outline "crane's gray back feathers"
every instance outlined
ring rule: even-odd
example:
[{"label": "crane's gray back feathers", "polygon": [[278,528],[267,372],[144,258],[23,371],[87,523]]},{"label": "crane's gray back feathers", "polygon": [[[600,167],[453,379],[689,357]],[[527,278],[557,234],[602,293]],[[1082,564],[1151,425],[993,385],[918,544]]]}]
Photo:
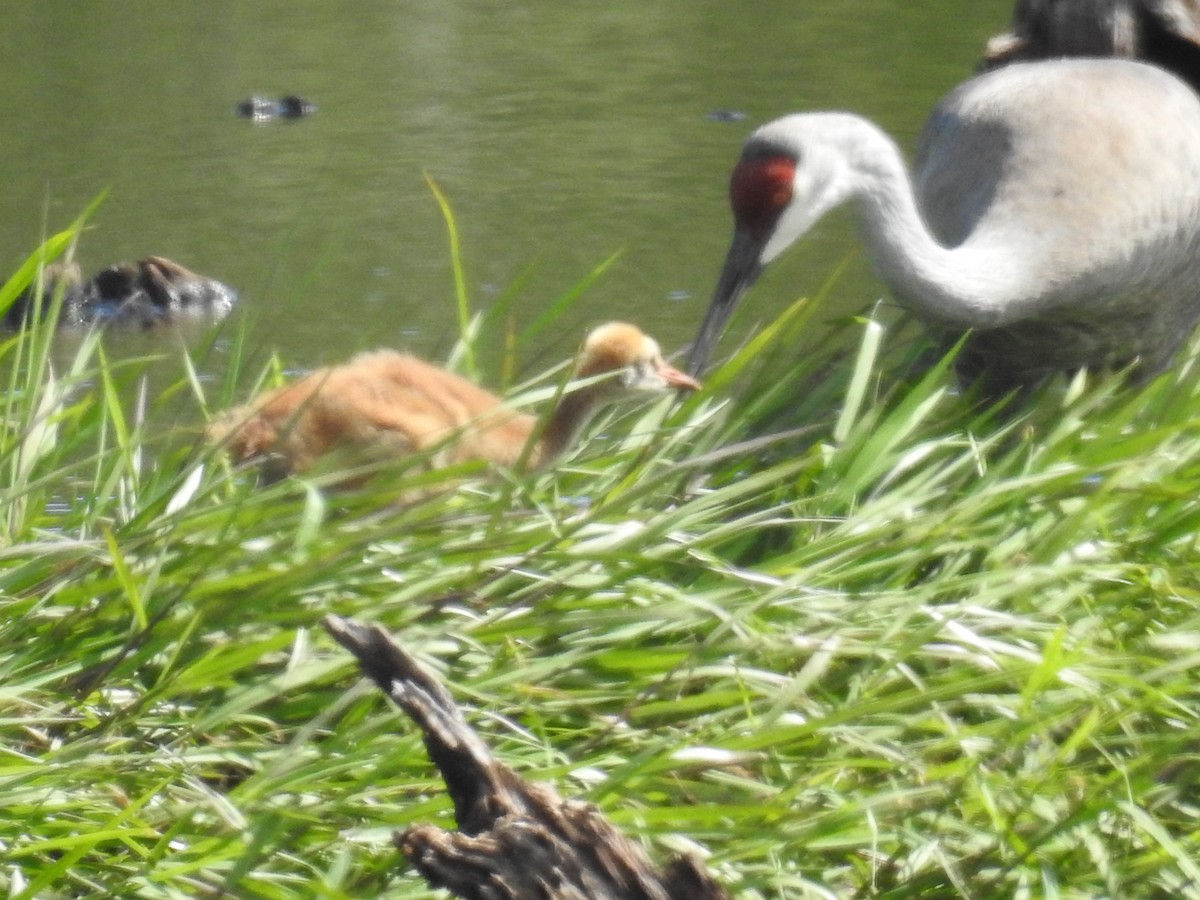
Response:
[{"label": "crane's gray back feathers", "polygon": [[1029,372],[1090,365],[1121,365],[1140,358],[1147,373],[1166,366],[1200,317],[1200,101],[1190,88],[1162,70],[1136,62],[1080,59],[1014,65],[963,83],[934,108],[919,141],[912,179],[918,208],[933,237],[946,247],[1009,247],[1013,266],[1037,276],[1037,312],[1031,319],[974,337],[972,350],[981,367],[997,368],[1018,382]]}]

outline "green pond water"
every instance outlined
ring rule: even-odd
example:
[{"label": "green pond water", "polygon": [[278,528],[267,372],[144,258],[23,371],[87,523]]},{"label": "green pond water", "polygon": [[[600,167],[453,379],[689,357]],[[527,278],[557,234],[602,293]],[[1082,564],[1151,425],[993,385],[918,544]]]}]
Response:
[{"label": "green pond water", "polygon": [[[635,320],[673,350],[691,339],[706,306],[730,229],[725,182],[742,140],[756,123],[796,109],[845,108],[871,116],[909,147],[935,99],[972,72],[987,37],[1007,26],[1011,0],[961,2],[626,0],[597,4],[423,0],[157,2],[7,0],[0,38],[5,70],[0,154],[6,175],[0,245],[9,272],[46,232],[64,227],[97,193],[109,191],[78,251],[85,270],[155,252],[238,287],[251,362],[276,351],[288,367],[306,368],[384,344],[444,357],[457,331],[447,235],[425,177],[435,178],[455,208],[472,300],[483,306],[518,283],[517,324],[530,320],[615,252],[619,258],[540,347],[518,348],[524,363],[537,366],[570,353],[584,327],[613,317]],[[848,263],[830,298],[830,312],[860,308],[882,295],[844,213],[832,217],[767,273],[745,303],[742,331],[825,282],[839,264]],[[252,94],[300,94],[319,106],[311,118],[255,124],[233,114],[236,102]],[[144,352],[161,336],[109,336],[116,348]],[[719,109],[744,113],[741,121],[719,121],[708,115]],[[220,368],[219,351],[203,364]]]}]

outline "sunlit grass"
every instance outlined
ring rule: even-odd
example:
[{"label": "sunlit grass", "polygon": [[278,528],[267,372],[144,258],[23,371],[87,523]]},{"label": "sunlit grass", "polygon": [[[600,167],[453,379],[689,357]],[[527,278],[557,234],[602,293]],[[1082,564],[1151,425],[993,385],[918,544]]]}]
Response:
[{"label": "sunlit grass", "polygon": [[358,493],[334,488],[334,473],[261,487],[213,454],[152,430],[157,405],[190,391],[197,411],[232,400],[232,387],[208,386],[181,362],[179,386],[138,401],[138,363],[109,361],[99,339],[85,340],[62,371],[48,363],[49,323],[0,341],[0,371],[7,382],[0,453],[0,860],[0,884],[8,897],[427,897],[431,892],[400,864],[388,835],[414,821],[447,821],[451,806],[414,730],[359,678],[317,623],[327,611],[381,623],[446,679],[489,744],[522,774],[591,801],[660,854],[695,851],[742,897],[1194,896],[1200,894],[1200,704],[1196,486],[1200,477],[1200,374],[1192,363],[1138,391],[1111,381],[1046,390],[1024,415],[1001,419],[956,396],[944,362],[915,376],[900,344],[871,317],[842,324],[840,338],[796,355],[794,335],[813,321],[813,304],[799,303],[708,378],[708,390],[679,404],[623,410],[596,423],[593,440],[543,476],[398,466]]}]

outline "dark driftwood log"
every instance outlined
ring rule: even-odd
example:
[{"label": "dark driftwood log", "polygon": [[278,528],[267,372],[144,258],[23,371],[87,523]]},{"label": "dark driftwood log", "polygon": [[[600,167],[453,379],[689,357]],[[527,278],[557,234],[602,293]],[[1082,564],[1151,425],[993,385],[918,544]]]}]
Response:
[{"label": "dark driftwood log", "polygon": [[992,38],[988,43],[983,67],[989,68],[1020,60],[1032,60],[1065,56],[1117,56],[1144,60],[1170,70],[1200,90],[1200,0],[1017,0],[1010,32]]},{"label": "dark driftwood log", "polygon": [[323,623],[334,639],[356,656],[363,670],[421,729],[429,755],[442,775],[454,804],[459,831],[451,833],[429,825],[416,825],[394,835],[397,846],[431,886],[445,888],[467,900],[726,900],[729,896],[690,858],[678,858],[662,871],[652,864],[640,846],[621,834],[590,804],[560,798],[549,785],[530,784],[494,757],[460,713],[448,691],[379,628],[328,616]]},{"label": "dark driftwood log", "polygon": [[239,296],[234,289],[212,278],[193,272],[163,256],[148,256],[134,263],[122,262],[104,268],[85,281],[78,265],[72,261],[58,260],[46,266],[40,283],[33,284],[15,300],[0,320],[6,328],[19,328],[35,307],[45,308],[57,290],[62,292],[62,307],[57,325],[78,326],[99,323],[146,328],[187,319],[220,319],[231,311]]}]

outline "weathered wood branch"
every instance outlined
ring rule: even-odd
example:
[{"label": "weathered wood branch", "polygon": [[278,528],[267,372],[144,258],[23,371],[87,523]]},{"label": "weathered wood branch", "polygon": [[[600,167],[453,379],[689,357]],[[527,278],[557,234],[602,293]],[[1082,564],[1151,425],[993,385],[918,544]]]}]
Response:
[{"label": "weathered wood branch", "polygon": [[429,756],[442,775],[454,805],[459,830],[453,833],[428,825],[416,825],[394,835],[397,847],[432,886],[445,888],[466,900],[728,900],[729,896],[691,857],[678,858],[661,871],[650,861],[643,849],[616,829],[590,804],[560,798],[550,785],[528,783],[495,757],[465,720],[447,690],[377,626],[365,626],[330,615],[323,622],[330,635],[357,658],[364,672],[420,727]]}]

